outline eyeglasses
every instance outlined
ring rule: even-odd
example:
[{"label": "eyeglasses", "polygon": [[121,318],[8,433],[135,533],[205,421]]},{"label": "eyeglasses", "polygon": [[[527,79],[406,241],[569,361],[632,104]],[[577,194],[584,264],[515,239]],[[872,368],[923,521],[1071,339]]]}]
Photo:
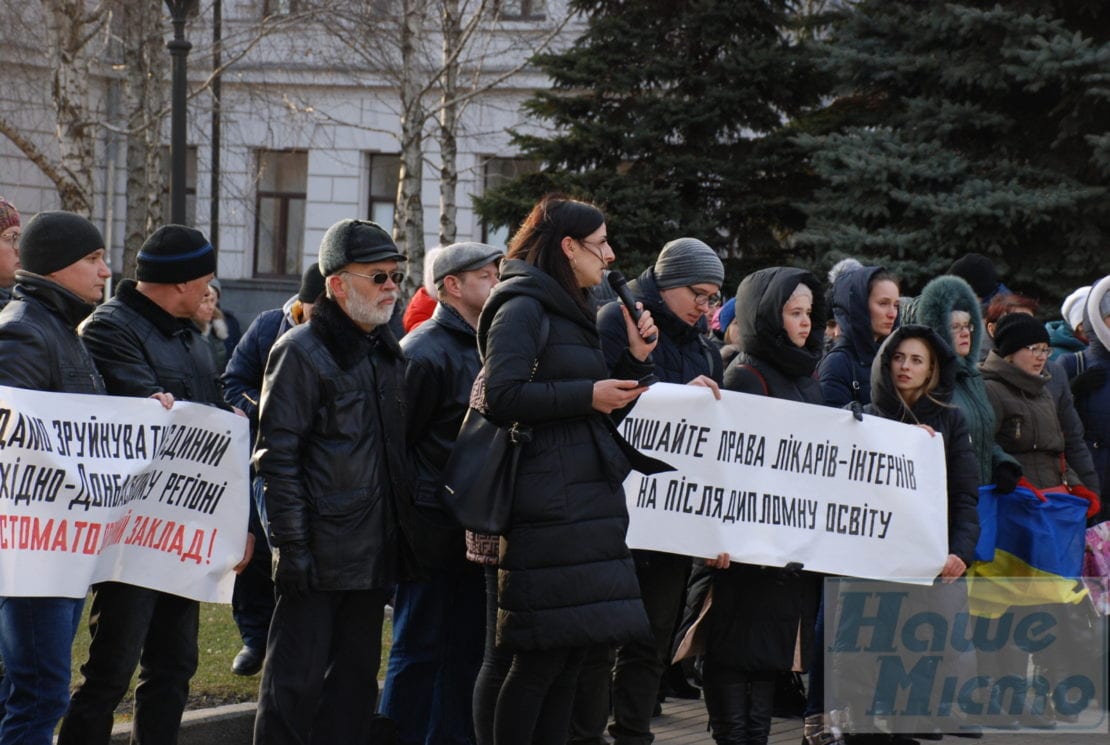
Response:
[{"label": "eyeglasses", "polygon": [[972,324],[969,322],[965,322],[963,323],[955,323],[951,324],[950,329],[953,334],[958,334],[962,332],[971,332],[972,328]]},{"label": "eyeglasses", "polygon": [[715,293],[711,294],[703,292],[691,286],[686,287],[693,293],[695,304],[698,305],[715,306],[721,302],[722,297],[720,293]]},{"label": "eyeglasses", "polygon": [[1029,345],[1024,347],[1027,350],[1036,357],[1047,358],[1051,352],[1050,347],[1046,346]]},{"label": "eyeglasses", "polygon": [[403,282],[406,276],[404,272],[397,271],[391,272],[377,272],[373,274],[366,274],[350,271],[344,271],[343,274],[349,274],[371,280],[377,285],[384,285],[387,280],[391,280],[394,284],[399,285]]},{"label": "eyeglasses", "polygon": [[20,232],[15,232],[11,233],[6,233],[0,236],[0,240],[3,240],[13,245],[16,245],[20,242],[21,234]]}]

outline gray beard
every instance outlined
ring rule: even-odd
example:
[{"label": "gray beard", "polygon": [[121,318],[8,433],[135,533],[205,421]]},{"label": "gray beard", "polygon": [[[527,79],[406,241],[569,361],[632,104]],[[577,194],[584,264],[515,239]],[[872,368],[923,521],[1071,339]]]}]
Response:
[{"label": "gray beard", "polygon": [[346,300],[346,312],[351,319],[361,325],[367,325],[375,327],[388,323],[392,316],[395,304],[379,307],[357,293],[348,293]]}]

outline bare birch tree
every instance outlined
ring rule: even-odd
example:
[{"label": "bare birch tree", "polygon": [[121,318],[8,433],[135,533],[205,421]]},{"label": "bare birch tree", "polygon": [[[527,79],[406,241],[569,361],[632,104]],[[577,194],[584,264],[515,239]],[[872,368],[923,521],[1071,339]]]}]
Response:
[{"label": "bare birch tree", "polygon": [[[354,79],[385,80],[398,92],[399,132],[386,132],[398,139],[401,163],[394,219],[394,238],[408,256],[408,291],[418,286],[423,270],[424,245],[423,166],[426,160],[425,138],[432,136],[438,142],[441,160],[438,165],[440,209],[439,240],[445,243],[454,242],[457,232],[458,143],[466,105],[483,94],[496,89],[527,66],[532,55],[547,48],[565,26],[566,18],[545,25],[539,32],[507,34],[500,31],[496,0],[319,0],[317,19],[321,30],[340,42],[341,52],[334,56],[333,64]],[[301,110],[344,126],[367,128],[360,122],[347,121],[306,103]]]},{"label": "bare birch tree", "polygon": [[165,51],[162,0],[121,0],[121,27],[124,65],[126,69],[125,90],[127,125],[127,176],[123,274],[132,277],[138,251],[145,239],[162,222],[162,130],[166,107],[167,56]]},{"label": "bare birch tree", "polygon": [[42,0],[40,10],[45,33],[40,42],[45,52],[44,64],[49,72],[50,105],[53,113],[57,151],[56,155],[24,130],[12,112],[0,112],[0,130],[54,185],[60,197],[62,208],[89,216],[93,207],[93,171],[96,123],[91,104],[91,79],[106,13],[103,1],[90,9],[84,0]]}]

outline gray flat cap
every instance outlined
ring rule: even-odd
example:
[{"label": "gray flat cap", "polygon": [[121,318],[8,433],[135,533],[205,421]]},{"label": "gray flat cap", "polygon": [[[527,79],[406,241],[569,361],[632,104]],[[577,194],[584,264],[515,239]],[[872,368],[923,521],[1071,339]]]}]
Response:
[{"label": "gray flat cap", "polygon": [[458,242],[450,245],[442,249],[436,256],[433,262],[433,279],[437,287],[441,286],[444,279],[448,276],[479,269],[492,262],[499,261],[504,255],[504,249],[485,244],[474,242]]}]

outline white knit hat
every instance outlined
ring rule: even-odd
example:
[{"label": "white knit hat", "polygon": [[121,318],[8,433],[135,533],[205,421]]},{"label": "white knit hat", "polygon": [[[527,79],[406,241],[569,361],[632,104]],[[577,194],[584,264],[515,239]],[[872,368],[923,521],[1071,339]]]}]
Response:
[{"label": "white knit hat", "polygon": [[1091,290],[1091,286],[1084,286],[1074,291],[1066,298],[1061,306],[1061,315],[1073,332],[1079,324],[1083,321],[1084,307],[1086,304],[1086,300]]}]

